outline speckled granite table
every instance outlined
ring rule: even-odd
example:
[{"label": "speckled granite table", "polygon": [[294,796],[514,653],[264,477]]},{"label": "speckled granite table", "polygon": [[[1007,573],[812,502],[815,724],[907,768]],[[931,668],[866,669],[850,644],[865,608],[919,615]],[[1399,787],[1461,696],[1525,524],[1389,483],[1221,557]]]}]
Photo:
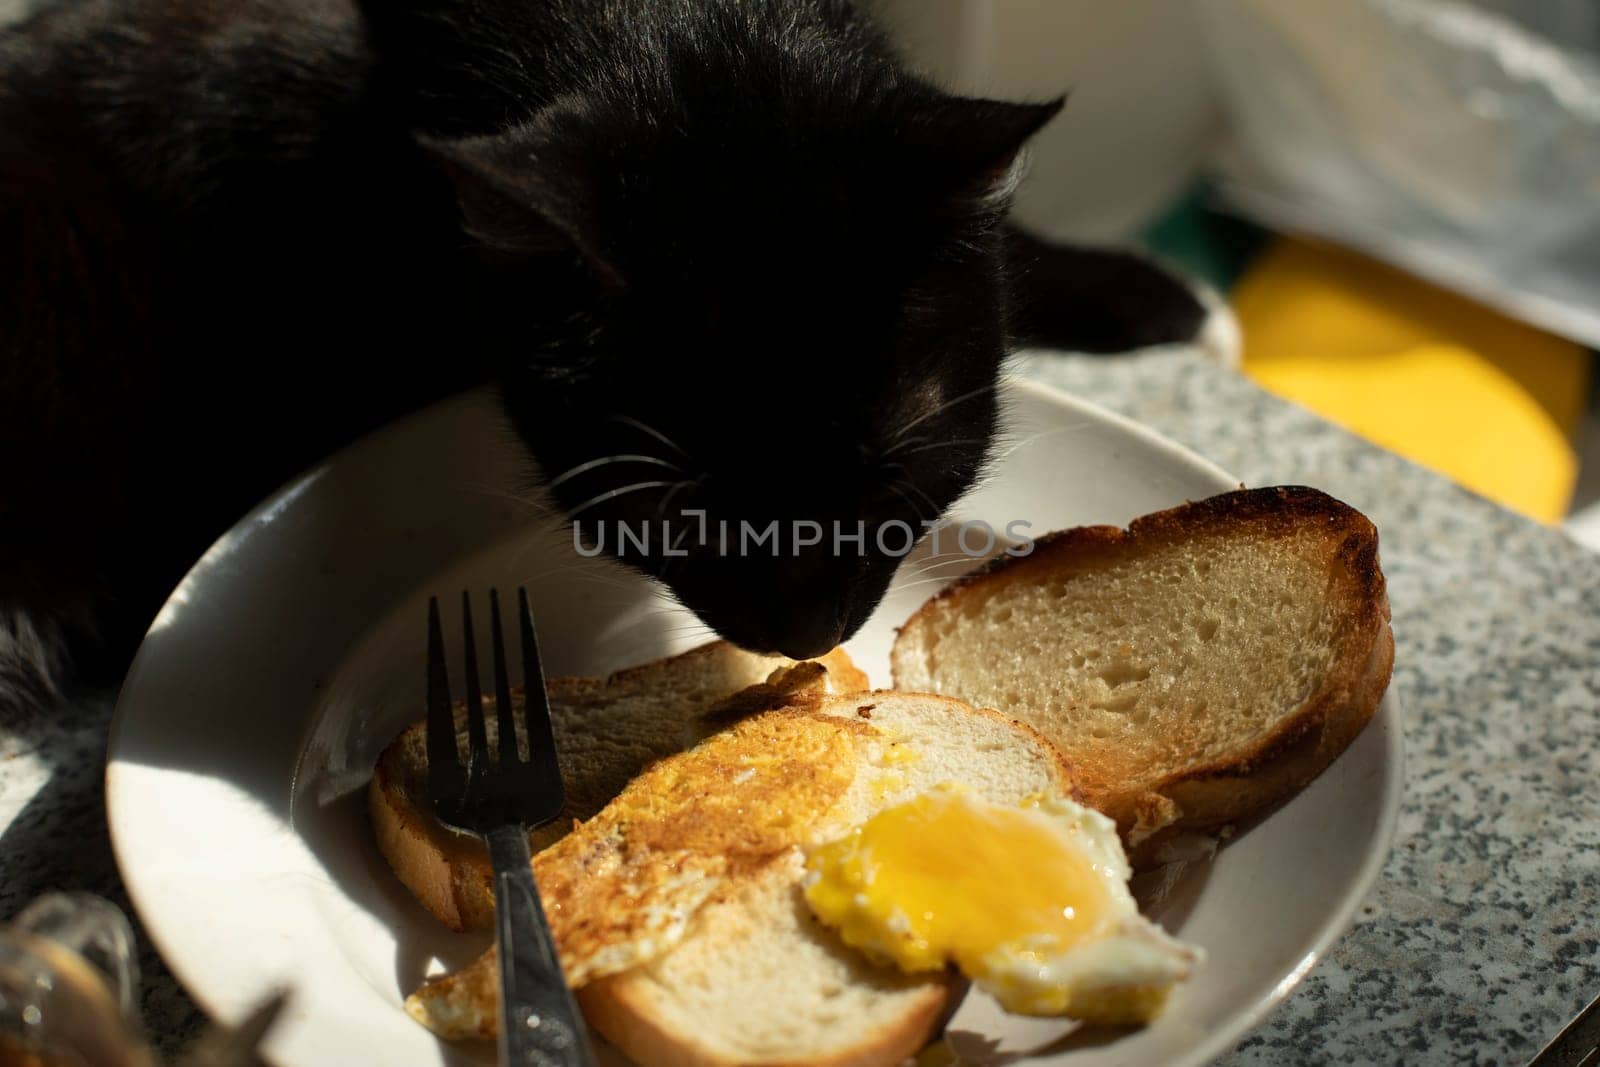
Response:
[{"label": "speckled granite table", "polygon": [[[1278,1010],[1224,1059],[1231,1063],[1519,1063],[1600,990],[1600,587],[1600,560],[1555,531],[1532,524],[1259,391],[1235,375],[1190,355],[1153,353],[1113,359],[1037,357],[1025,372],[1120,411],[1196,449],[1253,485],[1298,482],[1323,488],[1368,513],[1380,528],[1398,646],[1394,683],[1403,701],[1408,784],[1395,849],[1357,923]],[[108,705],[80,706],[48,723],[0,725],[0,915],[9,915],[37,893],[54,888],[87,888],[128,906],[110,858],[100,784]],[[146,944],[144,1010],[149,1028],[165,1049],[187,1040],[201,1022],[196,1010]]]}]

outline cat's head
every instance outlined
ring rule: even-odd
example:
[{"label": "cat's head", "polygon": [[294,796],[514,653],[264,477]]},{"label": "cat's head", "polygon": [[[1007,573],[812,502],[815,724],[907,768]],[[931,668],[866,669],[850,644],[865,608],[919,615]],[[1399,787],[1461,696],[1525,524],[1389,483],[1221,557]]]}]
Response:
[{"label": "cat's head", "polygon": [[857,631],[879,601],[907,544],[972,485],[988,459],[997,421],[996,379],[1007,346],[997,226],[1008,204],[1022,144],[1060,108],[950,97],[872,57],[820,49],[810,60],[791,49],[753,58],[722,43],[695,54],[670,53],[601,91],[564,94],[509,130],[432,145],[455,182],[465,226],[492,268],[487,284],[509,325],[497,339],[507,408],[559,504],[578,522],[585,541],[666,582],[686,606],[736,644],[798,657],[818,654]]}]

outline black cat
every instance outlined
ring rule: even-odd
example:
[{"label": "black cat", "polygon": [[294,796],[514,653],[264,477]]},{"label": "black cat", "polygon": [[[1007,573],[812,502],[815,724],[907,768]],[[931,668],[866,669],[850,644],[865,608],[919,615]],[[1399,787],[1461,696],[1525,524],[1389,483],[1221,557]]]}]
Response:
[{"label": "black cat", "polygon": [[905,70],[871,24],[845,0],[345,0],[58,0],[0,35],[0,455],[0,709],[48,702],[76,654],[80,675],[113,681],[162,596],[221,529],[291,473],[392,416],[476,381],[498,380],[507,412],[564,508],[596,529],[688,511],[783,530],[775,551],[724,555],[714,542],[627,556],[733,641],[798,656],[818,653],[857,630],[883,593],[896,559],[796,543],[791,525],[931,521],[971,485],[990,452],[1000,360],[1019,338],[1100,350],[1194,336],[1206,314],[1184,286],[1127,256],[1046,248],[1004,227],[1021,147],[1061,106],[956,98]]}]

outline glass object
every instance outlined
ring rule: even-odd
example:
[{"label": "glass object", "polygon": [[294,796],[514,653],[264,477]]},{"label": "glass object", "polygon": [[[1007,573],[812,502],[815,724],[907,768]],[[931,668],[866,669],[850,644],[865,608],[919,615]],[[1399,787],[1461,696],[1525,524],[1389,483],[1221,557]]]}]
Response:
[{"label": "glass object", "polygon": [[106,900],[87,894],[51,893],[36,900],[0,929],[0,1067],[154,1067],[155,1061],[141,1037],[134,1010],[138,973],[131,928],[121,912]]}]

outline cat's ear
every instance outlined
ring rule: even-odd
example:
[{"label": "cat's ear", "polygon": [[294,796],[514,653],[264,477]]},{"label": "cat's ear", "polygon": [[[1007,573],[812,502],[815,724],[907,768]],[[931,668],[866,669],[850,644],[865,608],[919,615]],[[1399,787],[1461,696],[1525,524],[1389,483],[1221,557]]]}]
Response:
[{"label": "cat's ear", "polygon": [[999,207],[1008,202],[1021,178],[1024,148],[1028,140],[1059,113],[1067,99],[1063,96],[1043,103],[1016,103],[984,99],[950,98],[943,106],[925,116],[917,131],[925,150],[934,152],[940,161],[939,172],[947,194],[962,203]]},{"label": "cat's ear", "polygon": [[595,237],[593,211],[579,179],[535,157],[539,154],[510,133],[449,140],[420,137],[419,142],[437,161],[454,187],[465,231],[490,254],[513,259],[571,252],[576,254],[603,284],[616,288],[625,284],[621,273],[605,255]]}]

